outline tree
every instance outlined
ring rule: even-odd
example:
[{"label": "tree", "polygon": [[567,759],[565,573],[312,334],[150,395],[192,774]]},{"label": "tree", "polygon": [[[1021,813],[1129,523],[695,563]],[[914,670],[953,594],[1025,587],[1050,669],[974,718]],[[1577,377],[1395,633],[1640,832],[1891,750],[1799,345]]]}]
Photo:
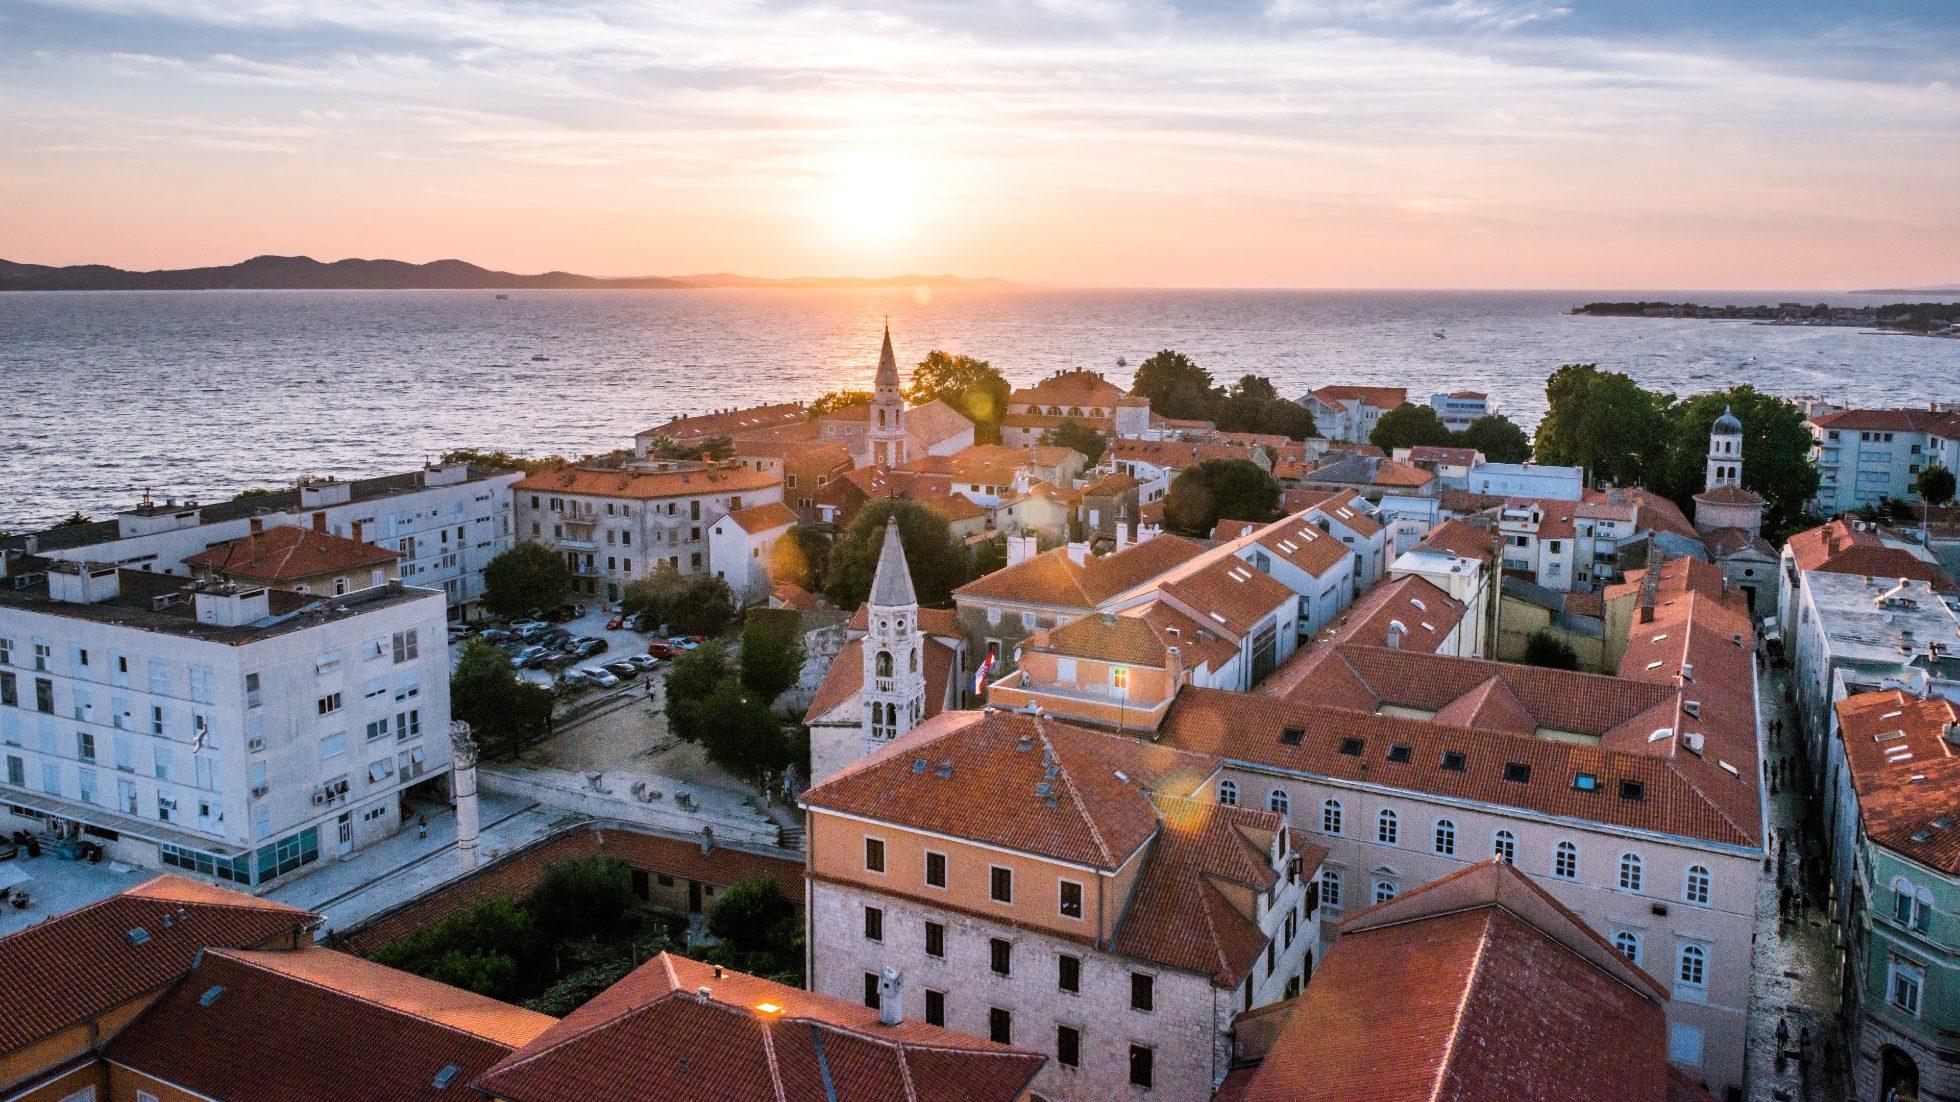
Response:
[{"label": "tree", "polygon": [[485,757],[491,759],[508,758],[549,734],[553,701],[549,690],[519,679],[507,654],[479,638],[472,638],[463,646],[451,679],[451,715],[470,724],[473,736]]},{"label": "tree", "polygon": [[1003,375],[985,360],[933,350],[914,368],[910,383],[903,394],[907,402],[916,405],[939,399],[974,423],[976,444],[1000,443],[1000,426],[1006,411],[1011,388]]},{"label": "tree", "polygon": [[1163,416],[1182,419],[1211,419],[1218,395],[1212,376],[1183,353],[1165,349],[1144,360],[1134,376],[1131,393],[1150,399],[1152,411]]},{"label": "tree", "polygon": [[741,683],[768,705],[800,679],[805,656],[800,614],[793,610],[756,607],[748,610],[743,629],[739,665]]},{"label": "tree", "polygon": [[1539,424],[1533,447],[1539,463],[1583,466],[1592,480],[1659,489],[1665,485],[1665,462],[1671,438],[1669,412],[1674,396],[1642,390],[1627,374],[1600,371],[1594,364],[1566,364],[1549,377],[1547,385],[1548,411]]},{"label": "tree", "polygon": [[1369,442],[1386,453],[1392,453],[1395,449],[1423,446],[1448,446],[1454,443],[1453,435],[1430,406],[1410,403],[1403,404],[1382,414],[1370,434]]},{"label": "tree", "polygon": [[781,980],[790,975],[800,976],[802,968],[802,925],[793,904],[784,898],[774,878],[766,875],[747,879],[728,888],[710,909],[707,922],[708,932],[722,943],[708,953],[710,961],[734,966],[740,970]]},{"label": "tree", "polygon": [[538,459],[516,456],[503,450],[453,449],[442,453],[439,460],[443,464],[466,463],[475,466],[498,470],[522,470],[528,473],[535,473],[550,466],[565,463],[562,456],[554,456]]},{"label": "tree", "polygon": [[485,591],[483,598],[485,606],[495,614],[507,618],[517,618],[527,615],[534,609],[551,607],[559,604],[571,588],[573,579],[571,570],[563,558],[542,543],[524,540],[494,557],[484,568]]},{"label": "tree", "polygon": [[1499,414],[1487,414],[1473,421],[1460,435],[1459,445],[1479,451],[1489,461],[1495,463],[1523,463],[1531,458],[1531,445],[1523,430],[1507,418]]},{"label": "tree", "polygon": [[1281,494],[1280,484],[1255,463],[1244,459],[1210,459],[1184,469],[1173,481],[1165,501],[1165,518],[1172,531],[1183,535],[1207,537],[1220,519],[1263,521],[1273,519]]},{"label": "tree", "polygon": [[528,910],[506,898],[493,896],[477,900],[449,916],[384,946],[373,955],[376,962],[496,998],[510,1000],[541,974],[543,965],[536,925]]},{"label": "tree", "polygon": [[1294,401],[1277,396],[1260,406],[1254,418],[1242,428],[1226,428],[1226,431],[1243,431],[1286,436],[1291,440],[1302,441],[1319,435],[1312,411]]},{"label": "tree", "polygon": [[1070,448],[1084,456],[1089,467],[1096,465],[1107,446],[1107,438],[1101,433],[1072,419],[1065,418],[1059,425],[1042,433],[1038,441],[1041,445],[1059,446]]},{"label": "tree", "polygon": [[669,670],[665,685],[666,696],[665,711],[671,733],[685,741],[701,742],[713,718],[704,711],[706,702],[720,684],[733,676],[734,670],[726,647],[718,642],[711,642],[691,651],[685,651],[676,658]]},{"label": "tree", "polygon": [[821,592],[824,587],[826,565],[831,547],[831,538],[815,526],[797,524],[771,547],[767,567],[769,576],[774,583],[795,585],[809,592]]},{"label": "tree", "polygon": [[637,614],[656,624],[663,624],[676,633],[715,636],[725,630],[735,613],[732,591],[724,580],[707,574],[682,575],[672,564],[661,563],[651,574],[628,585],[621,599],[621,610],[627,614]]},{"label": "tree", "polygon": [[1579,665],[1576,653],[1564,640],[1547,631],[1541,629],[1531,633],[1527,638],[1522,661],[1526,665],[1565,670],[1577,670]]},{"label": "tree", "polygon": [[1808,455],[1815,442],[1800,408],[1745,384],[1721,391],[1693,395],[1671,407],[1670,449],[1664,477],[1647,483],[1648,487],[1667,494],[1685,509],[1691,508],[1693,495],[1705,489],[1710,429],[1726,407],[1743,423],[1742,485],[1765,498],[1765,535],[1774,538],[1795,528],[1806,503],[1816,495],[1821,477]]},{"label": "tree", "polygon": [[541,938],[552,943],[589,938],[619,939],[637,934],[645,916],[632,889],[631,869],[621,861],[604,855],[560,860],[549,865],[524,901],[524,909],[530,913]]},{"label": "tree", "polygon": [[664,435],[653,437],[647,448],[648,457],[678,460],[716,460],[729,458],[734,452],[732,437],[727,433],[719,433],[704,437],[692,443],[683,443]]},{"label": "tree", "polygon": [[916,596],[923,607],[946,607],[952,590],[969,579],[965,550],[941,515],[920,503],[890,498],[867,502],[833,546],[827,570],[826,594],[839,608],[854,609],[867,599],[881,552],[887,518],[896,517]]},{"label": "tree", "polygon": [[769,706],[770,702],[744,686],[740,679],[731,676],[719,683],[707,699],[700,704],[700,716],[712,718],[702,723],[702,744],[710,760],[732,775],[753,780],[765,771],[780,772],[790,761],[789,746],[782,730],[781,722]]},{"label": "tree", "polygon": [[983,577],[1006,567],[1006,533],[997,531],[994,535],[974,544],[972,558],[973,572],[976,577]]},{"label": "tree", "polygon": [[812,421],[832,413],[856,406],[869,405],[873,397],[872,391],[864,390],[842,390],[823,393],[807,406],[807,417]]},{"label": "tree", "polygon": [[1956,491],[1956,475],[1937,460],[1924,467],[1915,479],[1914,488],[1926,505],[1937,508],[1945,505],[1954,499]]},{"label": "tree", "polygon": [[77,511],[52,526],[56,529],[60,529],[83,526],[94,523],[93,518]]}]

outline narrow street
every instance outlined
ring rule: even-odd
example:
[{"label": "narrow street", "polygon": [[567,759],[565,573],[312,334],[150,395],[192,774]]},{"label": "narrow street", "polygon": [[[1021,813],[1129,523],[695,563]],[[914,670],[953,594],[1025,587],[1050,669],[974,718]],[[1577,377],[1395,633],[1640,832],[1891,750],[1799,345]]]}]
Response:
[{"label": "narrow street", "polygon": [[[1824,898],[1827,888],[1821,880],[1802,879],[1798,870],[1818,849],[1816,802],[1808,797],[1794,711],[1783,699],[1786,670],[1766,667],[1761,681],[1765,725],[1775,718],[1782,720],[1782,738],[1766,734],[1766,781],[1779,766],[1793,783],[1778,783],[1770,804],[1771,865],[1759,882],[1750,1023],[1748,1099],[1752,1102],[1834,1102],[1851,1097],[1839,1027],[1838,951]],[[1787,922],[1780,914],[1783,886],[1789,885],[1794,899],[1801,879],[1806,901]],[[1786,1025],[1788,1040],[1779,1044],[1778,1023]],[[1781,862],[1775,854],[1780,841],[1787,855]],[[1800,1044],[1807,1030],[1808,1046]]]}]

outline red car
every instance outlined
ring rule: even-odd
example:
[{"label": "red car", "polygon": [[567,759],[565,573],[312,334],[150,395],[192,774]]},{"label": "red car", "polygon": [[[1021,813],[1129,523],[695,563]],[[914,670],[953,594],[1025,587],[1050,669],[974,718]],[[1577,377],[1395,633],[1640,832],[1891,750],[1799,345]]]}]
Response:
[{"label": "red car", "polygon": [[663,659],[673,659],[679,651],[668,642],[660,640],[648,642],[646,653],[653,657]]},{"label": "red car", "polygon": [[623,617],[615,616],[607,621],[606,626],[608,630],[620,630],[623,625]]}]

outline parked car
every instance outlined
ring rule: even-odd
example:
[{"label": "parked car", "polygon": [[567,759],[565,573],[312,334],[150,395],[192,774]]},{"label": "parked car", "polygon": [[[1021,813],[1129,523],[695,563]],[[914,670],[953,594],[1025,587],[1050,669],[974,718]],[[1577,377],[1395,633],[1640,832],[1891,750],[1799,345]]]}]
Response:
[{"label": "parked car", "polygon": [[474,633],[474,629],[469,625],[461,623],[450,623],[447,628],[449,641],[454,642],[468,637]]},{"label": "parked car", "polygon": [[547,632],[537,638],[538,643],[558,649],[567,649],[576,641],[576,637],[570,632],[558,628]]},{"label": "parked car", "polygon": [[623,617],[621,625],[624,629],[637,632],[644,630],[645,617],[643,613],[636,613]]},{"label": "parked car", "polygon": [[702,636],[673,636],[668,639],[669,644],[679,650],[695,650],[707,640]]},{"label": "parked car", "polygon": [[520,669],[534,667],[543,665],[546,657],[552,653],[549,648],[534,644],[522,648],[513,658],[513,665]]},{"label": "parked car", "polygon": [[594,666],[579,668],[578,673],[587,680],[599,686],[609,688],[618,685],[619,679],[605,668]]},{"label": "parked car", "polygon": [[660,660],[649,654],[634,654],[624,660],[643,672],[649,672],[657,668]]},{"label": "parked car", "polygon": [[482,631],[479,636],[488,643],[498,644],[510,641],[515,637],[510,631],[500,628],[490,628]]},{"label": "parked car", "polygon": [[627,658],[603,664],[604,668],[622,679],[628,679],[636,677],[642,672],[640,667]]},{"label": "parked car", "polygon": [[608,649],[608,644],[604,639],[586,636],[575,639],[571,646],[566,649],[582,658],[603,652]]},{"label": "parked car", "polygon": [[515,621],[510,626],[511,633],[517,638],[528,640],[549,630],[550,624],[542,620],[533,619]]},{"label": "parked car", "polygon": [[551,650],[541,664],[544,668],[555,670],[570,666],[578,660],[575,655],[559,650]]},{"label": "parked car", "polygon": [[656,659],[673,659],[680,652],[673,645],[664,640],[654,640],[647,643],[646,654]]}]

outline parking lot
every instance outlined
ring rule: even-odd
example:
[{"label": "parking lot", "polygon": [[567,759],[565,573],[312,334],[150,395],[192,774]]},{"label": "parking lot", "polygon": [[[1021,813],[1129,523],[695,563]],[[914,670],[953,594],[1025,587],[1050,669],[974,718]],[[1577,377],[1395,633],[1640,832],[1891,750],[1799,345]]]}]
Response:
[{"label": "parking lot", "polygon": [[[645,654],[648,643],[658,637],[652,634],[620,629],[610,629],[605,625],[617,614],[606,611],[606,606],[596,602],[587,602],[585,615],[553,625],[553,629],[566,631],[575,637],[592,637],[604,640],[608,645],[604,651],[578,660],[558,670],[534,667],[518,671],[520,677],[537,684],[549,686],[561,675],[573,670],[620,660],[636,654]],[[450,645],[452,669],[462,650],[463,640],[459,639]]]}]

